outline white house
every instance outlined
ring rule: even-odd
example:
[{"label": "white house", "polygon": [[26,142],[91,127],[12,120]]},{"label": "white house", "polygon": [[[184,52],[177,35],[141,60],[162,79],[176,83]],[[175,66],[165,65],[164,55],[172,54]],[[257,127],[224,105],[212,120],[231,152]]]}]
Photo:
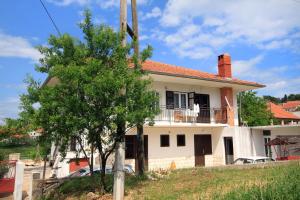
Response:
[{"label": "white house", "polygon": [[[224,165],[233,161],[235,157],[254,155],[255,149],[251,141],[253,136],[249,128],[238,126],[237,100],[237,94],[240,92],[264,87],[264,85],[253,82],[237,79],[232,77],[231,64],[231,59],[229,54],[218,55],[218,74],[213,74],[200,71],[153,61],[146,61],[143,65],[142,69],[149,72],[149,75],[153,80],[152,88],[156,90],[160,98],[159,105],[161,109],[161,113],[156,117],[154,126],[144,126],[146,163],[149,170],[155,170],[161,168],[169,168],[173,162],[177,168],[200,166],[207,166]],[[126,162],[135,166],[136,152],[136,130],[132,129],[126,136],[125,141]],[[76,154],[71,151],[67,154],[65,161],[60,162],[56,159],[57,172],[58,176],[63,176],[69,173],[70,170],[74,170],[74,164],[68,164],[68,161]],[[47,79],[47,84],[51,84],[52,79]]]},{"label": "white house", "polygon": [[[273,157],[271,158],[276,159],[279,157],[284,157],[291,156],[295,157],[300,158],[300,124],[289,124],[287,125],[279,125],[261,126],[253,127],[251,128],[252,134],[252,142],[254,151],[254,155],[259,155]],[[276,138],[288,139],[296,144],[283,145],[279,146],[280,145],[272,146],[266,146],[264,145]]]}]

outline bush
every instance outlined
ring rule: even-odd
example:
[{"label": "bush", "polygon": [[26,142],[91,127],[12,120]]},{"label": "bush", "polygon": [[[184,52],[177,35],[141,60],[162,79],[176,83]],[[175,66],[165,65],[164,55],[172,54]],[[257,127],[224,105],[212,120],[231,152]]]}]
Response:
[{"label": "bush", "polygon": [[3,162],[5,158],[5,156],[3,152],[0,152],[0,179],[4,177],[5,174],[9,171],[9,167],[7,163]]},{"label": "bush", "polygon": [[4,140],[0,142],[0,146],[5,147],[13,147],[25,145],[35,145],[36,143],[36,141],[28,137],[23,137],[19,138],[13,137],[8,137],[10,138],[4,139]]}]

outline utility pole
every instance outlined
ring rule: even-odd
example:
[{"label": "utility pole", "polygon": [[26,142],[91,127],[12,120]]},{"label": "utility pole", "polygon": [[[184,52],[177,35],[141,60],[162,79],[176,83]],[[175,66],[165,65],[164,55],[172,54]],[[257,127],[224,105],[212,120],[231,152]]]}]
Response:
[{"label": "utility pole", "polygon": [[[139,59],[139,52],[138,29],[138,24],[136,0],[131,0],[132,22],[133,29],[128,25],[127,20],[127,0],[120,0],[120,31],[123,37],[121,42],[123,47],[127,46],[126,45],[127,39],[127,32],[134,41],[134,53],[137,59]],[[113,200],[124,200],[124,189],[125,175],[124,171],[125,155],[125,136],[122,135],[120,141],[116,144],[115,161],[114,183],[113,194]],[[138,130],[140,130],[138,136],[138,164],[140,171],[144,172],[144,144],[143,125],[138,125]],[[125,132],[126,124],[121,124],[118,128],[120,132]],[[122,93],[126,93],[126,91],[122,91]]]},{"label": "utility pole", "polygon": [[131,6],[132,16],[132,20],[133,32],[134,34],[132,38],[134,41],[134,52],[138,59],[139,55],[139,42],[138,37],[139,39],[138,32],[138,20],[137,11],[136,0],[131,0]]},{"label": "utility pole", "polygon": [[[145,166],[145,160],[144,145],[144,141],[143,124],[137,124],[137,151],[138,173],[139,175],[143,175],[144,174]],[[136,0],[131,0],[132,21],[133,31],[133,36],[131,36],[134,41],[134,53],[136,57],[138,60],[139,62],[139,42],[138,37],[139,39],[138,28],[138,20],[137,11]]]},{"label": "utility pole", "polygon": [[[125,144],[124,137],[121,133],[120,138],[116,145],[114,171],[114,180],[113,195],[113,199],[116,200],[123,200],[124,198],[124,188],[125,174],[124,170],[125,156]],[[120,31],[123,37],[121,42],[123,47],[127,46],[126,45],[127,19],[127,0],[120,0]],[[119,131],[117,130],[118,133],[122,132],[123,128],[125,132],[125,124],[119,124],[118,127]]]}]

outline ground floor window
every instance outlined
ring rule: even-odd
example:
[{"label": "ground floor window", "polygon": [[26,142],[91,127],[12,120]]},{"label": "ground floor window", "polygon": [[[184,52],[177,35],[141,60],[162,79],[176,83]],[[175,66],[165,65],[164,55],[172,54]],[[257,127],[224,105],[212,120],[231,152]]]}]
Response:
[{"label": "ground floor window", "polygon": [[169,147],[170,146],[169,139],[169,135],[160,135],[160,146],[163,147]]},{"label": "ground floor window", "polygon": [[177,135],[177,146],[185,146],[185,135],[184,134],[181,134]]}]

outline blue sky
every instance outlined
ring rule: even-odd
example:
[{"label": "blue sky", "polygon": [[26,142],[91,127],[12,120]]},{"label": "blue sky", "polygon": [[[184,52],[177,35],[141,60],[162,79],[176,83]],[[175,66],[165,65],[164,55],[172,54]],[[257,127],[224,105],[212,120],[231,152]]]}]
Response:
[{"label": "blue sky", "polygon": [[[226,52],[231,53],[234,77],[260,82],[268,86],[258,91],[259,95],[268,95],[281,96],[292,93],[300,93],[300,0],[241,0],[237,1],[231,0],[224,1],[220,0],[137,0],[138,4],[140,39],[142,48],[149,44],[154,47],[154,54],[152,59],[159,61],[209,72],[216,73],[217,55]],[[6,117],[16,117],[18,112],[19,95],[26,91],[26,86],[23,81],[28,73],[43,82],[45,75],[36,73],[34,68],[40,55],[34,46],[47,44],[47,39],[50,34],[57,34],[54,28],[38,0],[15,1],[7,0],[2,0],[0,10],[0,120]],[[118,30],[119,18],[119,0],[43,0],[49,10],[61,32],[70,34],[77,37],[83,37],[77,25],[82,19],[82,11],[86,8],[90,8],[93,13],[93,19],[96,24],[106,23]]]}]

